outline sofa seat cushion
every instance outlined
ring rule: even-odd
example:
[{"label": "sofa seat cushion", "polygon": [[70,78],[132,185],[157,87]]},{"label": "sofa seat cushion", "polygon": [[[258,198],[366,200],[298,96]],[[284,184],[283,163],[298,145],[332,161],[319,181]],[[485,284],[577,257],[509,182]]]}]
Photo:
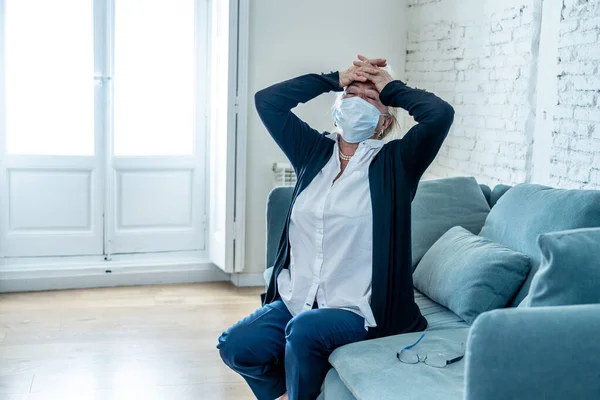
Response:
[{"label": "sofa seat cushion", "polygon": [[420,310],[422,315],[426,318],[428,324],[426,331],[445,329],[461,328],[470,327],[465,321],[448,309],[430,299],[422,293],[416,290],[414,291],[415,301]]},{"label": "sofa seat cushion", "polygon": [[322,391],[320,395],[317,400],[357,400],[352,394],[347,387],[340,378],[335,368],[331,368],[326,376],[322,387]]},{"label": "sofa seat cushion", "polygon": [[[415,301],[422,314],[428,322],[427,332],[435,330],[465,328],[470,326],[459,317],[448,309],[433,301],[415,289],[414,293]],[[326,377],[321,395],[320,400],[326,400],[330,399],[341,400],[357,400],[348,389],[339,376],[335,368],[332,368]]]},{"label": "sofa seat cushion", "polygon": [[[422,333],[416,332],[349,344],[335,350],[329,359],[343,383],[357,400],[420,399],[462,399],[464,394],[464,360],[443,368],[434,368],[423,363],[415,364],[404,364],[396,359],[396,353],[402,348],[415,342]],[[427,354],[433,352],[443,352],[452,354],[459,351],[461,343],[466,343],[469,328],[428,331],[422,341],[414,349],[420,354]]]}]

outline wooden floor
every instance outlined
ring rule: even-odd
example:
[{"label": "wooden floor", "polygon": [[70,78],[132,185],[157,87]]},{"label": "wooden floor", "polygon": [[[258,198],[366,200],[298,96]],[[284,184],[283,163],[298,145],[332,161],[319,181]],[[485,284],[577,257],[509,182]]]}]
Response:
[{"label": "wooden floor", "polygon": [[250,399],[254,398],[241,377],[229,370],[222,362],[215,347],[219,334],[226,328],[258,307],[261,288],[236,288],[228,283],[196,284],[74,290],[0,295],[0,400],[74,399],[79,400],[192,399],[196,400],[231,399]]}]

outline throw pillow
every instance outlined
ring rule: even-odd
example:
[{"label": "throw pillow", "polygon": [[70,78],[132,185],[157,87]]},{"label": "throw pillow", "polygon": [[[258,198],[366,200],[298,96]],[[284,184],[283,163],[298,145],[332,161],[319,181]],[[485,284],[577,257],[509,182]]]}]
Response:
[{"label": "throw pillow", "polygon": [[537,239],[540,234],[575,229],[600,227],[600,190],[576,190],[554,189],[548,187],[532,184],[522,184],[514,187],[506,192],[493,207],[479,235],[529,256],[531,260],[531,271],[528,278],[513,300],[512,305],[519,305],[528,293],[532,279],[541,262]]},{"label": "throw pillow", "polygon": [[413,275],[414,286],[433,300],[446,307],[471,324],[479,314],[489,310],[505,307],[525,280],[530,268],[530,261],[527,256],[484,238],[475,235],[461,227],[454,227],[444,234],[427,252]]},{"label": "throw pillow", "polygon": [[535,306],[550,306],[588,304],[600,303],[600,228],[588,228],[543,234],[538,237],[538,244],[541,251],[542,261],[538,271],[533,278],[529,294],[524,301],[524,305]]}]

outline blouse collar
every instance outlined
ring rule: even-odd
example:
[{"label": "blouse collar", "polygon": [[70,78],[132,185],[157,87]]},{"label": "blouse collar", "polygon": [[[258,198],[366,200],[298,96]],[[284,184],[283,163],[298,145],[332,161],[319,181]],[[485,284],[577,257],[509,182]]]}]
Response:
[{"label": "blouse collar", "polygon": [[[381,140],[375,139],[367,139],[359,144],[359,146],[361,145],[367,147],[371,149],[375,149],[383,147],[385,143]],[[339,135],[335,132],[332,133],[327,136],[333,139],[339,146]]]}]

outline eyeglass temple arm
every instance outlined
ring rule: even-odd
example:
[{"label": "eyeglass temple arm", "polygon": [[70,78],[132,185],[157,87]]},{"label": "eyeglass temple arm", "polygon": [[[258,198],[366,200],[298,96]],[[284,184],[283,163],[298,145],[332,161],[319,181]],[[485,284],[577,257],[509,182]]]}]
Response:
[{"label": "eyeglass temple arm", "polygon": [[464,355],[462,355],[450,360],[448,360],[446,361],[446,365],[450,365],[459,361],[463,359],[464,357]]},{"label": "eyeglass temple arm", "polygon": [[465,355],[465,343],[461,343],[461,351],[462,355],[450,360],[447,360],[446,365],[450,365],[459,361],[463,359]]},{"label": "eyeglass temple arm", "polygon": [[426,333],[422,333],[418,339],[414,344],[405,347],[401,350],[406,350],[410,349],[414,347],[424,338],[425,334]]}]

